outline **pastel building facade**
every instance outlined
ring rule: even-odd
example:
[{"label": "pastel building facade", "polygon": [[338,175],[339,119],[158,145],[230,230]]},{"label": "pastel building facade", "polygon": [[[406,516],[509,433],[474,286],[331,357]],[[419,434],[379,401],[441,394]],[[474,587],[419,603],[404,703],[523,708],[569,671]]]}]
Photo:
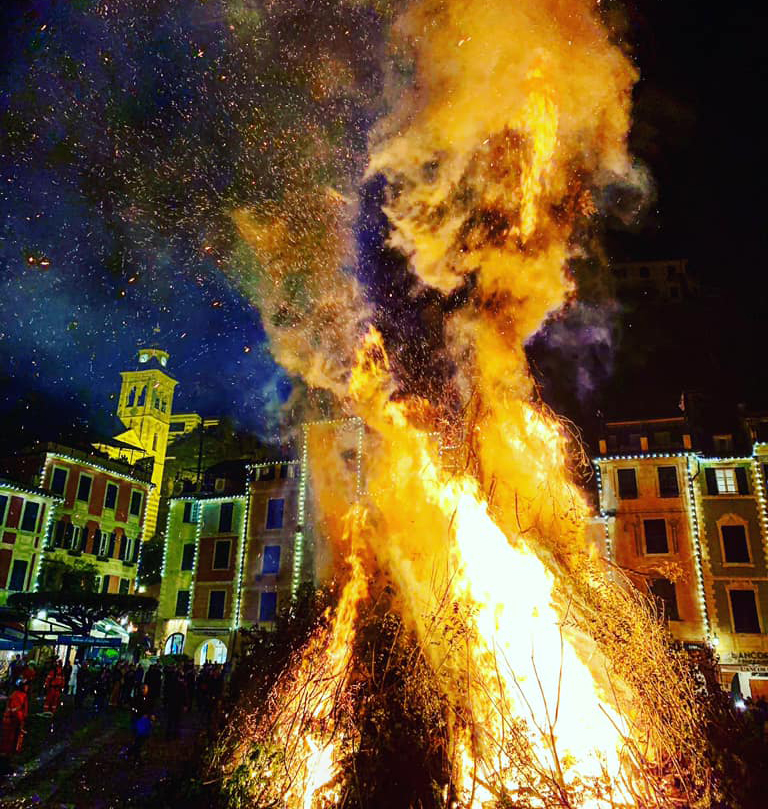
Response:
[{"label": "pastel building facade", "polygon": [[[136,587],[135,582],[145,528],[145,522],[152,486],[149,475],[128,465],[106,458],[97,458],[70,448],[51,446],[44,456],[41,475],[41,487],[60,498],[46,546],[46,559],[72,565],[77,560],[93,565],[97,571],[97,590],[104,593],[134,594]],[[44,589],[49,584],[43,577],[39,583],[39,589]]]},{"label": "pastel building facade", "polygon": [[173,498],[170,502],[155,641],[158,650],[167,654],[183,652],[200,664],[206,660],[225,661],[237,648],[239,628],[250,626],[273,627],[279,611],[289,603],[304,582],[316,583],[328,575],[331,554],[322,540],[337,517],[328,506],[323,508],[313,495],[313,476],[332,474],[337,484],[337,506],[346,510],[358,494],[362,424],[356,419],[303,426],[299,458],[243,463],[244,475],[241,481],[216,478],[218,492]]},{"label": "pastel building facade", "polygon": [[50,527],[58,505],[62,502],[61,498],[39,488],[25,486],[13,481],[0,478],[0,605],[5,604],[10,593],[34,590]]},{"label": "pastel building facade", "polygon": [[[708,643],[717,653],[724,686],[733,687],[734,677],[744,696],[768,694],[768,522],[766,514],[766,479],[768,455],[761,444],[754,444],[752,454],[716,454],[696,449],[687,421],[683,418],[609,423],[594,462],[598,484],[600,512],[604,524],[606,553],[624,571],[631,581],[655,599],[673,637],[692,647]],[[733,448],[730,436],[717,436],[710,447]]]}]

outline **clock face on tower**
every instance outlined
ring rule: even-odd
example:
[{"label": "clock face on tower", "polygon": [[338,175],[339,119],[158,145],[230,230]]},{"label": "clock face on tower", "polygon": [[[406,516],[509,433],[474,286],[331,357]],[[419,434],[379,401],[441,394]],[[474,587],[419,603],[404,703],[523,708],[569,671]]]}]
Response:
[{"label": "clock face on tower", "polygon": [[139,357],[139,361],[142,363],[146,363],[149,359],[149,355],[146,353],[141,353]]},{"label": "clock face on tower", "polygon": [[165,367],[167,363],[167,358],[164,356],[160,356],[160,362],[163,367]]}]

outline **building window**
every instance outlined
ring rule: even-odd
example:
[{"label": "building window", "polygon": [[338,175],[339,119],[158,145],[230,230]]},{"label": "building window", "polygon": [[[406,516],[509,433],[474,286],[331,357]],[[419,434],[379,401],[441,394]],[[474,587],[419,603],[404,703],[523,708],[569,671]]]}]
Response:
[{"label": "building window", "polygon": [[193,570],[195,547],[194,543],[186,543],[183,547],[181,565],[181,571]]},{"label": "building window", "polygon": [[729,434],[724,435],[717,435],[713,436],[714,449],[716,454],[722,456],[733,452],[733,437]]},{"label": "building window", "polygon": [[665,519],[650,519],[648,520],[643,520],[645,539],[646,554],[665,554],[669,552],[667,536],[666,523]]},{"label": "building window", "polygon": [[263,575],[277,575],[279,571],[281,547],[278,545],[273,546],[267,546],[264,548],[262,572]]},{"label": "building window", "polygon": [[188,616],[189,611],[190,595],[189,590],[178,590],[175,608],[175,617],[184,617]]},{"label": "building window", "polygon": [[756,601],[755,592],[752,590],[730,589],[729,594],[733,619],[734,632],[742,634],[759,634],[761,630]]},{"label": "building window", "polygon": [[722,494],[731,493],[738,493],[738,489],[735,474],[735,469],[731,468],[726,468],[724,469],[716,469],[715,474],[718,492]]},{"label": "building window", "polygon": [[277,592],[262,592],[260,596],[260,607],[259,620],[262,622],[267,622],[274,621],[276,616],[277,600]]},{"label": "building window", "polygon": [[0,495],[0,525],[4,523],[7,507],[8,499],[8,495]]},{"label": "building window", "polygon": [[130,580],[126,578],[121,578],[119,585],[119,593],[123,595],[128,595],[129,591]]},{"label": "building window", "polygon": [[124,534],[123,536],[121,545],[122,549],[122,559],[125,561],[132,562],[133,550],[134,550],[133,545],[134,539]]},{"label": "building window", "polygon": [[268,466],[259,468],[258,473],[258,480],[264,481],[268,481],[276,479],[276,465],[270,465]]},{"label": "building window", "polygon": [[78,483],[77,500],[83,502],[88,503],[92,485],[92,477],[85,474],[81,474]]},{"label": "building window", "polygon": [[175,655],[182,654],[184,643],[184,634],[180,633],[174,633],[167,638],[164,648],[164,654],[169,655]]},{"label": "building window", "polygon": [[670,580],[663,578],[652,580],[650,587],[650,592],[655,600],[660,611],[666,620],[672,620],[677,621],[681,620],[679,615],[676,594],[675,584]]},{"label": "building window", "polygon": [[104,506],[105,509],[114,510],[116,506],[118,494],[118,488],[117,484],[111,483],[107,483],[106,488]]},{"label": "building window", "polygon": [[21,560],[14,560],[7,590],[20,591],[24,589],[24,584],[27,568],[27,561]]},{"label": "building window", "polygon": [[226,503],[222,503],[220,507],[219,518],[219,533],[228,533],[232,530],[233,510],[234,505],[231,501]]},{"label": "building window", "polygon": [[111,576],[107,575],[104,575],[101,584],[101,593],[108,593],[109,589]]},{"label": "building window", "polygon": [[746,529],[744,525],[737,524],[735,525],[720,525],[722,540],[724,562],[730,564],[750,564],[751,562]]},{"label": "building window", "polygon": [[220,619],[224,617],[226,591],[222,590],[213,590],[209,592],[208,619]]},{"label": "building window", "polygon": [[129,407],[133,407],[135,402],[136,394],[136,388],[134,387],[130,389],[127,399],[126,406]]},{"label": "building window", "polygon": [[139,516],[141,512],[141,509],[143,497],[142,493],[139,491],[132,491],[130,503],[129,512],[132,516]]},{"label": "building window", "polygon": [[228,540],[217,540],[215,543],[213,564],[212,569],[217,570],[228,569],[229,567],[230,552],[231,542]]},{"label": "building window", "polygon": [[34,532],[35,530],[40,508],[40,504],[32,501],[26,501],[21,522],[20,530],[26,532]]},{"label": "building window", "polygon": [[182,521],[187,524],[192,524],[196,522],[196,503],[190,501],[186,501],[184,505]]},{"label": "building window", "polygon": [[673,466],[667,466],[665,467],[658,467],[658,476],[660,497],[664,498],[679,497],[679,489],[677,473],[677,469]]},{"label": "building window", "polygon": [[57,548],[62,546],[64,539],[66,528],[68,524],[62,520],[58,520],[55,524],[52,538],[49,547]]},{"label": "building window", "polygon": [[708,468],[704,471],[706,475],[708,494],[713,495],[737,494],[744,495],[749,495],[749,488],[747,474],[747,469],[744,467],[725,467],[723,468]]},{"label": "building window", "polygon": [[622,499],[636,499],[638,495],[637,481],[635,469],[618,469],[617,474],[619,497]]},{"label": "building window", "polygon": [[[75,530],[75,526],[71,522],[66,524],[64,533],[63,538],[62,547],[66,549],[71,548],[74,540]],[[80,530],[78,527],[78,533]]]},{"label": "building window", "polygon": [[284,498],[270,498],[267,505],[266,529],[279,529],[283,527],[284,503]]},{"label": "building window", "polygon": [[94,538],[93,547],[97,549],[97,555],[102,556],[107,556],[109,544],[109,535],[104,531],[97,528],[94,532]]},{"label": "building window", "polygon": [[153,435],[152,447],[152,451],[155,452],[157,449],[158,442],[158,438],[157,433]]},{"label": "building window", "polygon": [[50,489],[52,493],[59,495],[64,495],[68,473],[66,469],[61,467],[54,467],[51,479]]}]

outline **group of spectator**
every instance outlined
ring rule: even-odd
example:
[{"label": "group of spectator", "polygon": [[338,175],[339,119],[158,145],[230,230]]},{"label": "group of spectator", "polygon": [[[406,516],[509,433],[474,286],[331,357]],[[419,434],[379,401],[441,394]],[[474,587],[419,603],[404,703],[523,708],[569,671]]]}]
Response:
[{"label": "group of spectator", "polygon": [[20,750],[24,738],[26,717],[36,696],[43,701],[43,715],[54,716],[66,693],[76,710],[90,710],[97,713],[111,709],[130,708],[134,742],[128,754],[138,758],[145,741],[157,723],[159,713],[164,713],[166,738],[177,739],[183,714],[197,708],[205,722],[209,724],[222,697],[229,672],[228,665],[207,663],[197,668],[188,660],[167,661],[163,666],[157,661],[148,666],[123,660],[111,664],[95,659],[87,659],[64,665],[60,660],[52,660],[45,666],[39,668],[25,657],[17,656],[9,665],[5,681],[7,698],[0,738],[0,757],[9,757]]}]

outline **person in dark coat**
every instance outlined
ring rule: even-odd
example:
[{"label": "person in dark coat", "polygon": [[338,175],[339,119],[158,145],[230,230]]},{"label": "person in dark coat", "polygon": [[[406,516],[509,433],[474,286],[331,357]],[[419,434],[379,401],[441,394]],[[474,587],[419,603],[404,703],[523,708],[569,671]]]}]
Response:
[{"label": "person in dark coat", "polygon": [[149,688],[149,697],[154,704],[157,704],[161,696],[163,676],[162,669],[159,663],[154,663],[148,670],[146,674],[145,681]]},{"label": "person in dark coat", "polygon": [[174,668],[166,671],[165,684],[166,730],[167,739],[174,739],[178,737],[180,724],[182,715],[187,705],[186,681],[182,673]]},{"label": "person in dark coat", "polygon": [[149,689],[146,683],[143,683],[131,702],[132,727],[134,740],[128,752],[128,756],[138,761],[144,744],[149,737],[154,719],[152,712],[152,705],[149,695]]}]

